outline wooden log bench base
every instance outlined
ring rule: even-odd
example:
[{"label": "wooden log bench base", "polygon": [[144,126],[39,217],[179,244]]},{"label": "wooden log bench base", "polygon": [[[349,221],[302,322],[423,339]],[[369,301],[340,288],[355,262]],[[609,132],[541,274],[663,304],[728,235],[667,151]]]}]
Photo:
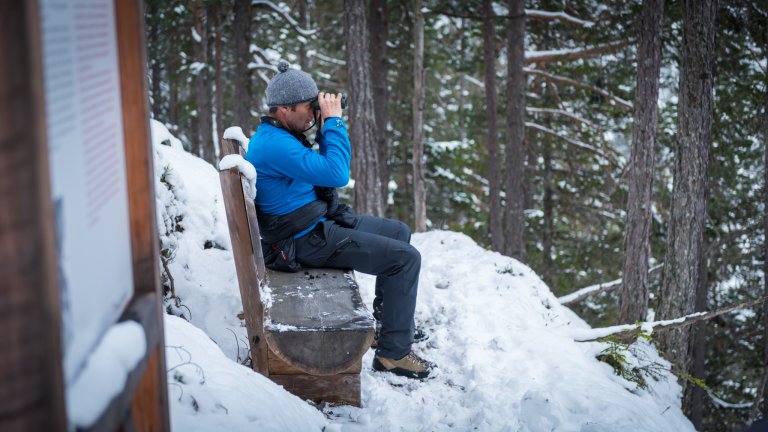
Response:
[{"label": "wooden log bench base", "polygon": [[[296,274],[265,270],[254,203],[244,192],[249,187],[246,179],[241,178],[239,170],[235,167],[220,173],[223,195],[247,329],[253,368],[298,397],[318,402],[341,403],[360,406],[362,357],[372,342],[374,331],[374,319],[363,304],[353,272],[334,269],[306,269]],[[224,139],[222,145],[222,155],[241,155],[241,150],[236,140]]]}]

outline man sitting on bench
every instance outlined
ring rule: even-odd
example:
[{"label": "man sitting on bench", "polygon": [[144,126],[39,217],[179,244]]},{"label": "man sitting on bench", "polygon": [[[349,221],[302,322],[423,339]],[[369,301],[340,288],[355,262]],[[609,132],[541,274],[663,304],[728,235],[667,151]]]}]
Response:
[{"label": "man sitting on bench", "polygon": [[[380,324],[373,369],[413,378],[426,378],[435,365],[415,355],[411,349],[414,338],[414,316],[421,260],[419,252],[409,244],[410,232],[407,225],[399,221],[353,213],[347,205],[339,205],[335,188],[344,186],[349,182],[351,146],[342,113],[342,94],[320,93],[310,74],[289,68],[287,63],[281,62],[278,67],[279,72],[268,83],[265,93],[270,115],[261,117],[261,123],[249,144],[246,159],[257,168],[258,193],[255,200],[267,268],[285,271],[298,271],[302,266],[350,269],[377,276],[374,305],[374,316]],[[318,128],[315,139],[319,145],[319,152],[314,151],[303,133],[317,124]]]}]

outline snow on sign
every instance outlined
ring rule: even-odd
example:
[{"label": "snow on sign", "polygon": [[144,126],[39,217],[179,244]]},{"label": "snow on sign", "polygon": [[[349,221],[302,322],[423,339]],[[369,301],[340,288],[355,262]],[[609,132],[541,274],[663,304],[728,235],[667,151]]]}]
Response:
[{"label": "snow on sign", "polygon": [[54,206],[61,296],[63,365],[65,381],[70,384],[76,379],[91,351],[105,332],[119,317],[133,293],[133,284],[123,128],[113,0],[40,0],[40,8],[51,189]]}]

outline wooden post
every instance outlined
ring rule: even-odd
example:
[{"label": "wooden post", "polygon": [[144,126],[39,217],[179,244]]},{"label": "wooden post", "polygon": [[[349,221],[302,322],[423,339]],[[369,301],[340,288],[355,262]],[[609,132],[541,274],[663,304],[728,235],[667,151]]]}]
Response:
[{"label": "wooden post", "polygon": [[58,274],[53,225],[53,211],[49,184],[45,114],[43,96],[42,62],[38,2],[0,2],[0,64],[4,65],[0,70],[0,279],[2,283],[0,294],[0,326],[3,330],[0,339],[0,431],[27,430],[66,430],[63,375],[59,360],[62,356],[60,334],[60,311],[57,278]]},{"label": "wooden post", "polygon": [[[246,210],[247,205],[254,206],[253,202],[247,203],[243,196],[242,181],[238,170],[235,168],[220,172],[220,178],[225,206],[227,220],[232,241],[232,248],[244,312],[249,343],[252,360],[252,369],[268,377],[268,351],[263,322],[264,310],[260,296],[260,288],[264,283],[265,275],[262,252],[259,239],[258,225],[253,221],[253,227],[249,223]],[[222,156],[233,154],[240,154],[238,145],[235,141],[224,139],[222,143]]]},{"label": "wooden post", "polygon": [[165,350],[162,320],[163,316],[162,299],[158,261],[159,257],[158,234],[156,224],[153,155],[149,126],[148,87],[146,80],[146,43],[144,27],[143,0],[115,0],[115,8],[117,43],[120,75],[124,138],[126,157],[126,167],[133,264],[134,296],[152,293],[156,327],[148,330],[158,333],[156,344],[147,347],[150,358],[140,384],[134,395],[132,407],[134,427],[138,430],[170,430],[167,394]]},{"label": "wooden post", "polygon": [[[4,329],[0,342],[0,430],[67,430],[69,426],[65,406],[65,388],[62,361],[62,318],[59,285],[60,267],[54,223],[56,218],[53,206],[47,128],[41,17],[38,1],[0,3],[0,64],[13,66],[0,69],[0,278],[3,282],[0,298],[0,328]],[[108,405],[91,428],[95,430],[115,430],[122,427],[132,430],[169,430],[167,394],[162,321],[162,295],[159,282],[157,234],[155,223],[153,161],[149,137],[143,27],[143,5],[141,0],[115,0],[116,29],[119,63],[126,164],[133,281],[133,296],[119,319],[135,321],[144,326],[149,352],[128,375],[125,387]]]}]

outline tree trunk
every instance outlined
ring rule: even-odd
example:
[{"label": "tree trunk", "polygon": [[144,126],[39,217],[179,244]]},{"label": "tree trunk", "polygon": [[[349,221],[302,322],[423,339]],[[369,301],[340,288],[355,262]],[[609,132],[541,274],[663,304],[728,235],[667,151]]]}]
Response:
[{"label": "tree trunk", "polygon": [[523,182],[525,166],[525,152],[524,148],[525,130],[525,100],[526,80],[523,70],[524,63],[525,15],[523,0],[509,0],[509,15],[519,17],[508,20],[507,47],[508,56],[507,67],[507,105],[506,128],[506,201],[504,240],[504,253],[509,256],[520,260],[524,258],[525,251],[524,238],[525,221],[524,214],[524,199]]},{"label": "tree trunk", "polygon": [[347,72],[350,94],[350,139],[355,153],[352,162],[352,172],[355,180],[354,193],[355,208],[357,212],[377,216],[383,216],[380,181],[378,154],[376,146],[377,140],[377,130],[372,99],[373,95],[371,78],[365,3],[357,0],[344,0],[345,16],[345,29]]},{"label": "tree trunk", "polygon": [[548,285],[551,285],[553,272],[552,263],[553,235],[554,229],[554,208],[552,178],[552,162],[551,147],[548,141],[549,137],[544,138],[542,153],[544,164],[544,170],[542,174],[544,191],[543,196],[543,228],[542,232],[543,278]]},{"label": "tree trunk", "polygon": [[[764,208],[768,209],[768,94],[766,94],[763,122],[764,162]],[[763,256],[763,270],[764,296],[768,296],[768,211],[765,211],[763,218],[764,237]],[[763,303],[764,333],[764,375],[768,376],[768,303]],[[764,418],[768,418],[768,386],[766,386],[764,381],[762,396],[763,402],[761,411]],[[768,45],[763,46],[763,54],[768,57]],[[768,76],[766,76],[766,85],[768,89]]]},{"label": "tree trunk", "polygon": [[[168,81],[168,116],[167,121],[172,125],[171,132],[176,134],[179,123],[178,107],[180,74],[178,73],[180,66],[180,54],[179,50],[169,48],[165,53],[165,61],[167,65],[166,73]],[[179,46],[181,40],[179,27],[174,27],[170,29],[169,42],[169,47]]]},{"label": "tree trunk", "polygon": [[[690,326],[692,334],[690,351],[693,355],[693,359],[691,375],[695,378],[703,380],[705,376],[706,344],[706,320]],[[683,404],[686,413],[696,429],[701,430],[703,426],[703,406],[705,390],[695,385],[689,385],[686,389]],[[707,311],[708,288],[708,269],[706,256],[705,252],[700,261],[700,281],[696,291],[695,312],[703,312]],[[703,249],[706,252],[706,244]]]},{"label": "tree trunk", "polygon": [[421,0],[415,0],[414,7],[415,24],[413,33],[414,37],[414,56],[413,71],[414,83],[413,106],[413,157],[412,161],[413,171],[414,206],[415,232],[426,232],[426,198],[424,180],[424,146],[423,123],[424,97],[424,69],[423,65],[424,51],[424,19],[421,9]]},{"label": "tree trunk", "polygon": [[[662,288],[659,303],[659,318],[663,320],[676,318],[691,313],[694,309],[695,292],[700,283],[699,261],[702,257],[702,246],[706,216],[706,194],[708,182],[708,163],[711,140],[710,132],[712,119],[713,84],[712,67],[713,61],[715,0],[683,0],[683,36],[678,113],[678,135],[675,148],[674,183]],[[679,329],[660,334],[659,339],[662,348],[678,373],[687,373],[689,360],[688,346],[689,330]]]},{"label": "tree trunk", "polygon": [[207,114],[207,122],[206,127],[208,132],[207,139],[202,140],[204,148],[205,160],[214,165],[217,161],[218,149],[219,147],[218,138],[215,132],[214,93],[215,80],[216,78],[214,66],[215,58],[214,53],[215,39],[214,16],[218,13],[216,6],[217,2],[204,2],[206,15],[205,16],[205,31],[206,35],[203,40],[206,46],[206,70],[207,80],[204,89],[204,100],[206,103],[203,115]]},{"label": "tree trunk", "polygon": [[469,50],[467,49],[469,36],[467,31],[464,30],[467,28],[467,19],[463,18],[460,21],[459,30],[461,34],[459,52],[457,53],[458,57],[458,63],[457,74],[462,74],[459,80],[458,129],[459,138],[460,142],[465,143],[467,139],[467,132],[466,111],[465,106],[468,92],[466,90],[467,80],[465,79],[466,73],[467,54]]},{"label": "tree trunk", "polygon": [[637,70],[635,108],[631,155],[629,166],[629,191],[627,201],[627,211],[624,236],[623,283],[619,323],[631,323],[646,320],[649,296],[647,282],[650,248],[650,233],[652,221],[651,209],[652,205],[652,185],[655,157],[655,146],[661,49],[661,40],[664,0],[644,0],[642,8],[640,27],[640,39],[637,57]]},{"label": "tree trunk", "polygon": [[165,44],[161,43],[159,16],[157,3],[153,1],[146,2],[146,19],[148,34],[148,46],[152,48],[149,52],[155,54],[149,59],[149,65],[151,84],[151,107],[152,117],[163,122],[168,120],[166,119],[164,113],[165,104],[161,88],[162,72],[162,58],[161,54],[165,48]]},{"label": "tree trunk", "polygon": [[389,163],[391,150],[387,124],[389,120],[388,105],[389,94],[387,77],[388,73],[387,49],[388,31],[387,9],[386,0],[371,0],[369,14],[369,27],[371,62],[371,74],[373,90],[373,102],[378,135],[377,146],[380,170],[381,192],[385,210],[388,206],[390,171]]},{"label": "tree trunk", "polygon": [[221,4],[217,2],[214,6],[213,22],[213,26],[215,34],[214,43],[214,60],[215,84],[214,103],[216,124],[215,125],[217,150],[220,150],[221,140],[225,126],[224,121],[223,94],[223,78],[222,41],[222,34],[223,28],[221,16],[223,15]]},{"label": "tree trunk", "polygon": [[[310,7],[309,0],[299,0],[299,26],[305,29],[310,29],[309,20],[310,16],[309,11]],[[308,72],[309,68],[309,60],[307,54],[307,40],[306,37],[300,40],[299,49],[299,63],[303,71]]]},{"label": "tree trunk", "polygon": [[500,151],[498,139],[497,118],[497,101],[495,71],[495,60],[496,56],[492,5],[490,0],[483,0],[483,9],[484,65],[487,124],[488,174],[489,188],[489,220],[492,250],[497,251],[502,251],[504,241],[501,222],[501,209],[500,194],[501,178],[499,155]]},{"label": "tree trunk", "polygon": [[251,56],[249,52],[250,40],[251,6],[250,0],[235,0],[234,5],[234,21],[233,25],[234,29],[235,60],[234,71],[234,125],[241,127],[246,134],[253,130],[250,108],[252,102],[251,87],[251,78],[248,66]]},{"label": "tree trunk", "polygon": [[213,163],[213,155],[211,151],[212,128],[211,111],[211,93],[207,60],[207,48],[208,42],[205,12],[205,7],[202,0],[194,0],[191,6],[194,17],[194,29],[197,35],[193,41],[195,61],[197,65],[195,72],[195,102],[197,113],[196,119],[197,127],[192,152],[207,161]]}]

